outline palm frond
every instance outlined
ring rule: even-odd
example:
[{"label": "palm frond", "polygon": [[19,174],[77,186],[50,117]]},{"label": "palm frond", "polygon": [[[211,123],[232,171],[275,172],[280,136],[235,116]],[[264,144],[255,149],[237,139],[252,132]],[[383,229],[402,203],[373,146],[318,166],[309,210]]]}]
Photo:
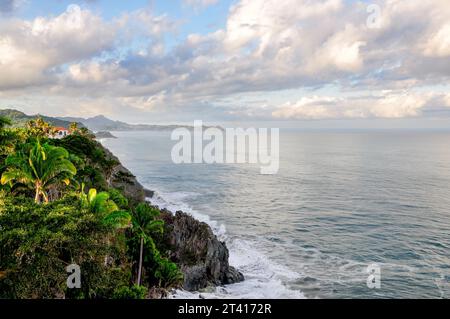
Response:
[{"label": "palm frond", "polygon": [[116,211],[109,214],[103,218],[103,223],[106,225],[114,227],[116,229],[120,229],[128,227],[130,224],[131,218],[132,218],[129,212],[123,211]]}]

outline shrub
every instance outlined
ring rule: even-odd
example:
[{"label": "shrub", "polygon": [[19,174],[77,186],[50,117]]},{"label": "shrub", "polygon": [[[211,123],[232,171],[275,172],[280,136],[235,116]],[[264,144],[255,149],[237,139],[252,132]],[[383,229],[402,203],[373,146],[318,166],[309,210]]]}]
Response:
[{"label": "shrub", "polygon": [[[9,197],[0,192],[0,298],[107,298],[111,297],[116,287],[126,285],[131,281],[131,269],[126,256],[125,238],[123,234],[103,223],[100,217],[83,208],[77,197],[67,197],[63,200],[56,201],[46,205],[38,205],[28,198]],[[68,289],[66,285],[67,274],[65,270],[66,266],[73,263],[80,265],[82,273],[82,289]]]},{"label": "shrub", "polygon": [[110,195],[110,199],[114,201],[120,209],[127,209],[129,208],[129,204],[128,200],[119,190],[112,188],[111,187],[108,191],[108,192]]},{"label": "shrub", "polygon": [[115,299],[131,299],[135,300],[140,299],[145,299],[148,294],[148,290],[146,287],[134,285],[131,287],[123,287],[119,288],[114,292],[113,297]]}]

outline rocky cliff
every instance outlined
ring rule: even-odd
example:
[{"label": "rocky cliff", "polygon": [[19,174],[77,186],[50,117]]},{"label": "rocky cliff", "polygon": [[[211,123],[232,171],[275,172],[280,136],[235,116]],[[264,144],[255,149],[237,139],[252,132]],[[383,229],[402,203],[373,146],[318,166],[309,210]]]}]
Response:
[{"label": "rocky cliff", "polygon": [[165,222],[167,230],[166,233],[166,239],[172,248],[170,254],[173,261],[179,265],[184,275],[184,280],[183,289],[190,291],[197,291],[212,285],[215,286],[236,283],[244,280],[244,276],[234,268],[229,265],[229,252],[224,242],[220,242],[207,224],[200,222],[189,215],[180,211],[174,214],[164,209],[161,217]]},{"label": "rocky cliff", "polygon": [[[166,210],[162,210],[161,217],[165,222],[166,226],[165,237],[169,251],[170,256],[173,262],[178,264],[184,275],[183,289],[190,291],[196,291],[212,285],[216,286],[244,281],[244,276],[235,269],[229,265],[229,252],[224,242],[220,242],[211,229],[207,224],[200,222],[191,216],[180,211],[174,213]],[[105,149],[108,159],[116,161],[118,163],[113,169],[108,182],[111,186],[122,190],[125,196],[137,202],[141,202],[148,198],[153,197],[154,192],[145,189],[131,172],[121,164],[117,157],[108,150]]]}]

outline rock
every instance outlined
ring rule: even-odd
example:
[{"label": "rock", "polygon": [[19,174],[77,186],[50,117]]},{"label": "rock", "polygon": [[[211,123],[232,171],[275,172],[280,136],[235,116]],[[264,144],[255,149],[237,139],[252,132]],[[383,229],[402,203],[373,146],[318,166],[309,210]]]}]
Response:
[{"label": "rock", "polygon": [[122,190],[123,194],[127,197],[131,199],[136,202],[141,202],[145,201],[145,192],[143,186],[139,183],[134,175],[127,169],[121,165],[118,165],[114,170],[112,175],[111,184],[112,187]]},{"label": "rock", "polygon": [[162,299],[167,297],[168,296],[168,292],[166,289],[153,287],[150,289],[149,290],[147,298],[150,299]]},{"label": "rock", "polygon": [[[202,223],[191,216],[180,211],[175,214],[163,209],[161,212],[161,219],[165,220],[166,228],[164,234],[165,240],[170,248],[169,254],[171,259],[179,266],[184,275],[184,280],[183,289],[190,291],[197,291],[212,286],[218,286],[240,282],[244,280],[244,276],[234,268],[228,265],[229,252],[224,242],[220,242],[206,223]],[[112,171],[108,180],[109,186],[116,188],[121,189],[125,196],[136,203],[144,202],[146,198],[151,198],[155,195],[153,191],[145,189],[131,172],[121,164],[118,158],[111,153],[108,149],[104,148],[108,160],[116,161],[117,165],[113,167]],[[152,293],[156,295],[159,293],[154,291]]]},{"label": "rock", "polygon": [[198,221],[188,214],[178,211],[175,215],[163,209],[161,217],[165,222],[168,231],[166,231],[166,240],[171,248],[170,255],[171,259],[179,265],[184,275],[183,289],[190,291],[197,291],[212,285],[217,286],[239,282],[244,280],[244,276],[234,268],[229,266],[229,252],[224,242],[220,242],[207,224]]},{"label": "rock", "polygon": [[109,177],[108,182],[109,186],[122,190],[123,194],[128,198],[132,200],[137,203],[144,202],[146,197],[144,188],[138,181],[134,175],[126,168],[122,165],[117,157],[111,153],[108,149],[104,148],[107,160],[117,161],[117,165],[113,167],[112,171]]},{"label": "rock", "polygon": [[144,190],[145,197],[150,199],[154,197],[155,192],[151,190],[145,189]]},{"label": "rock", "polygon": [[225,284],[231,284],[241,282],[245,280],[244,275],[238,271],[238,270],[231,266],[230,265],[229,270],[227,274],[226,273]]},{"label": "rock", "polygon": [[116,139],[118,138],[111,133],[107,131],[100,131],[96,133],[95,134],[95,138],[98,139],[104,139],[109,138]]}]

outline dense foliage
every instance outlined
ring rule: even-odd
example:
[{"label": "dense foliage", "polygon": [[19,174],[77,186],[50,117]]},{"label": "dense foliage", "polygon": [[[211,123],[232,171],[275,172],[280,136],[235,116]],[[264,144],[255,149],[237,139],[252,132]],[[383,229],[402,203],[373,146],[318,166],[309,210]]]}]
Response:
[{"label": "dense foliage", "polygon": [[[112,187],[111,179],[115,167],[120,164],[109,156],[88,131],[75,125],[69,126],[72,134],[60,140],[52,138],[53,127],[41,119],[31,121],[23,128],[9,128],[11,122],[5,118],[0,118],[0,174],[1,178],[0,195],[0,298],[112,298],[139,299],[147,297],[149,288],[167,288],[179,286],[183,276],[176,265],[167,259],[159,249],[163,223],[158,217],[160,211],[146,203],[137,203],[124,195],[121,190]],[[81,289],[68,289],[66,267],[71,264],[79,265],[81,270]]]}]

